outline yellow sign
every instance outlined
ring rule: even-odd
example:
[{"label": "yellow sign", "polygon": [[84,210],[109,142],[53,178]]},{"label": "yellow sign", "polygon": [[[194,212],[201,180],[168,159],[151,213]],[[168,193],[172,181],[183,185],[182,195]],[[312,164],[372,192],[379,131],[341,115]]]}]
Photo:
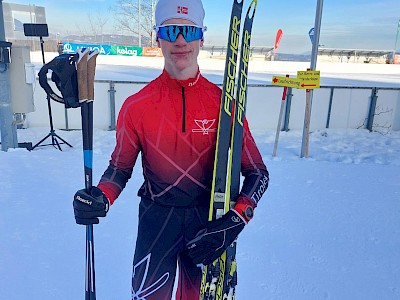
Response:
[{"label": "yellow sign", "polygon": [[272,80],[272,84],[275,85],[295,88],[300,89],[315,89],[320,88],[320,71],[298,71],[297,74],[297,78],[292,78],[280,76],[273,76]]},{"label": "yellow sign", "polygon": [[273,85],[282,86],[296,88],[301,88],[300,86],[302,82],[302,80],[297,78],[292,78],[280,76],[273,76],[272,81],[272,83]]},{"label": "yellow sign", "polygon": [[302,89],[313,89],[320,88],[320,71],[298,71],[297,74],[297,78],[303,81],[301,83],[299,88]]}]

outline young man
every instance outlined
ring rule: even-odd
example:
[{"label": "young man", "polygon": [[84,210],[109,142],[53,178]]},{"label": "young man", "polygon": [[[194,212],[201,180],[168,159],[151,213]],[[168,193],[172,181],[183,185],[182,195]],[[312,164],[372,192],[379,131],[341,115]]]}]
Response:
[{"label": "young man", "polygon": [[250,132],[246,121],[244,127],[241,171],[245,179],[236,206],[219,220],[208,222],[208,215],[219,113],[221,100],[221,89],[204,78],[200,73],[197,58],[203,43],[203,26],[204,12],[201,0],[159,0],[155,13],[158,46],[162,49],[165,65],[162,74],[137,93],[129,97],[124,103],[119,114],[116,133],[116,144],[108,167],[97,186],[88,195],[83,189],[77,192],[74,199],[75,218],[78,224],[95,224],[99,222],[98,217],[104,217],[129,180],[138,155],[141,153],[144,181],[138,193],[140,197],[138,233],[133,265],[132,299],[160,300],[171,299],[178,262],[179,282],[175,299],[198,300],[201,277],[201,270],[197,264],[208,264],[218,257],[237,236],[251,218],[253,209],[268,185],[269,175]]}]

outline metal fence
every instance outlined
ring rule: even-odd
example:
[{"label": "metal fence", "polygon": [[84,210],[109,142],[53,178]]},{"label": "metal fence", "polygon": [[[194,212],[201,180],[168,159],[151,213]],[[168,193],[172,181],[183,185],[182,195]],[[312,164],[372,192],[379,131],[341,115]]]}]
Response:
[{"label": "metal fence", "polygon": [[[329,128],[331,123],[332,111],[334,100],[335,91],[344,90],[362,90],[367,91],[371,95],[364,100],[366,100],[364,104],[368,106],[368,113],[363,122],[359,127],[364,127],[372,132],[374,125],[377,127],[383,127],[386,125],[388,130],[392,128],[394,124],[389,124],[387,119],[384,123],[380,122],[378,123],[374,122],[377,111],[378,97],[378,91],[387,91],[400,92],[400,88],[357,87],[339,86],[322,86],[319,88],[329,90],[329,95],[328,106],[326,116],[325,128]],[[116,90],[116,84],[147,84],[147,82],[137,82],[115,81],[98,81],[104,83],[109,84],[109,91],[108,89],[110,108],[110,122],[109,129],[114,131],[116,123],[116,102],[115,98]],[[292,105],[292,100],[295,91],[289,87],[286,97],[285,113],[283,117],[283,126],[282,130],[289,131],[290,117]],[[248,84],[249,91],[253,88],[261,88],[266,89],[268,94],[268,89],[280,89],[277,87],[272,85],[262,84]],[[387,110],[394,109],[394,107],[386,107]],[[314,97],[314,102],[318,101],[318,97]],[[395,92],[392,97],[396,97]],[[382,110],[377,113],[381,114]],[[399,101],[396,103],[400,105]]]}]

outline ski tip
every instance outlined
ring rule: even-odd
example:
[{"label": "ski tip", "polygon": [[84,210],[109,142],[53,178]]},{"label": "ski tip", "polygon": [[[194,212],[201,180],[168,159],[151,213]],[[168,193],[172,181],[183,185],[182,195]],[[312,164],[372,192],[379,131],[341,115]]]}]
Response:
[{"label": "ski tip", "polygon": [[247,16],[251,19],[254,17],[258,2],[258,0],[252,0],[252,2],[250,4],[247,12]]}]

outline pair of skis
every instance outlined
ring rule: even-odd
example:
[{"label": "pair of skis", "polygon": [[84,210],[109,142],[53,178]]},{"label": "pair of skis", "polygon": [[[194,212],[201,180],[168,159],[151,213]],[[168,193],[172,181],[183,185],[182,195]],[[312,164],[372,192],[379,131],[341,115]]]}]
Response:
[{"label": "pair of skis", "polygon": [[[77,58],[76,62],[79,99],[81,110],[84,165],[85,189],[89,193],[92,186],[93,139],[93,112],[94,90],[94,85],[96,62],[98,51],[91,51],[87,48],[80,48],[77,53]],[[93,225],[86,225],[86,257],[85,280],[85,300],[96,300],[95,280],[94,255]]]},{"label": "pair of skis", "polygon": [[[219,218],[231,209],[236,204],[232,201],[239,196],[242,146],[244,117],[246,109],[248,64],[250,55],[250,43],[252,26],[258,0],[252,0],[248,8],[244,22],[241,42],[239,43],[242,10],[244,1],[234,0],[231,15],[223,85],[215,156],[209,215],[209,221]],[[219,258],[210,265],[204,266],[200,291],[200,300],[235,300],[235,291],[237,283],[236,256],[236,240]],[[237,76],[237,65],[239,54],[240,47],[239,71]],[[234,96],[236,84],[236,98]]]}]

